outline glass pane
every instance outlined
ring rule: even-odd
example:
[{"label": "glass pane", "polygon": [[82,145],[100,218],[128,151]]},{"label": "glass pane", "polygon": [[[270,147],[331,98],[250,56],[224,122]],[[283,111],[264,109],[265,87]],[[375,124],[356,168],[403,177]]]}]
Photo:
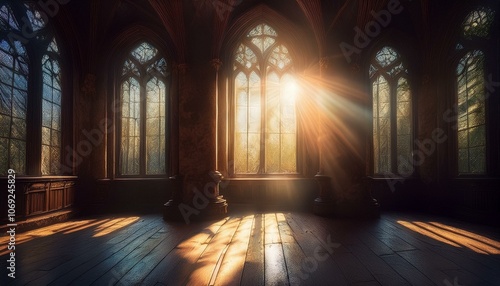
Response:
[{"label": "glass pane", "polygon": [[[12,45],[5,40],[0,40],[0,125],[2,129],[0,132],[0,138],[2,145],[3,154],[0,158],[0,166],[6,166],[0,170],[0,175],[5,175],[9,167],[15,169],[18,174],[25,174],[26,138],[26,125],[28,77],[27,54],[22,44],[17,41],[13,41]],[[0,14],[1,27],[16,28],[17,24],[11,11],[7,6],[2,6]]]},{"label": "glass pane", "polygon": [[291,65],[292,61],[287,48],[283,45],[279,45],[281,46],[276,47],[272,52],[269,59],[269,63],[276,68],[280,70],[282,70],[290,65]]},{"label": "glass pane", "polygon": [[269,26],[265,24],[260,24],[257,26],[248,33],[247,37],[251,38],[251,42],[259,49],[261,53],[263,53],[271,46],[275,43],[277,34],[274,29]]},{"label": "glass pane", "polygon": [[259,49],[261,53],[265,52],[267,49],[275,43],[275,39],[271,37],[266,36],[263,36],[259,37],[255,37],[251,39],[251,42]]},{"label": "glass pane", "polygon": [[121,92],[122,113],[121,124],[121,149],[120,168],[121,174],[128,175],[135,175],[139,174],[140,170],[139,156],[140,152],[140,86],[136,79],[132,78],[129,78],[122,83]]},{"label": "glass pane", "polygon": [[266,155],[266,173],[291,173],[296,172],[296,127],[295,104],[295,92],[292,87],[295,83],[293,77],[287,73],[280,78],[276,73],[272,72],[268,76],[267,80],[266,93],[266,147],[265,151]]},{"label": "glass pane", "polygon": [[247,155],[248,146],[247,133],[236,132],[235,134],[234,149],[234,163],[235,173],[247,173],[248,171],[248,163],[247,165],[248,159]]},{"label": "glass pane", "polygon": [[280,147],[281,143],[280,133],[276,134],[270,133],[272,134],[266,134],[265,147],[265,153],[266,167],[265,169],[266,173],[280,173],[281,149]]},{"label": "glass pane", "polygon": [[259,133],[260,135],[261,129],[261,81],[259,76],[254,72],[250,73],[248,92],[249,96],[248,117],[248,132],[255,133]]},{"label": "glass pane", "polygon": [[270,36],[276,37],[277,35],[276,31],[273,28],[266,24],[259,24],[248,33],[247,37],[253,37],[265,35]]},{"label": "glass pane", "polygon": [[393,77],[402,72],[407,73],[406,69],[403,64],[400,56],[397,51],[391,48],[386,46],[381,49],[375,56],[369,68],[369,75],[371,79],[376,74],[379,69],[382,70],[382,73],[387,75]]},{"label": "glass pane", "polygon": [[11,118],[8,116],[0,113],[0,138],[5,138],[9,136],[10,136],[10,124]]},{"label": "glass pane", "polygon": [[166,91],[165,84],[157,78],[153,78],[147,85],[146,114],[146,174],[163,174],[166,172],[165,163],[165,126],[165,97]]},{"label": "glass pane", "polygon": [[[0,172],[4,172],[8,170],[9,168],[9,140],[5,138],[1,137],[0,138],[0,170],[6,170],[4,171],[0,171]],[[1,173],[4,175],[7,173]]]},{"label": "glass pane", "polygon": [[260,164],[260,153],[261,137],[260,133],[256,134],[252,133],[253,134],[248,134],[248,151],[247,149],[248,157],[248,166],[247,173],[251,173],[255,174],[259,172]]},{"label": "glass pane", "polygon": [[468,130],[460,130],[462,131],[458,131],[458,147],[459,149],[463,149],[468,148],[469,144],[468,139]]},{"label": "glass pane", "polygon": [[470,39],[475,36],[478,37],[488,37],[490,28],[493,21],[495,12],[491,9],[484,7],[483,7],[471,12],[467,17],[463,24],[463,34],[466,39]]},{"label": "glass pane", "polygon": [[484,70],[484,56],[482,52],[478,51],[474,51],[468,53],[461,59],[457,68],[457,76],[458,92],[457,96],[458,108],[458,117],[457,121],[458,125],[458,168],[460,173],[482,173],[486,172],[486,154],[481,152],[486,152],[486,133],[485,128],[486,116],[485,93]]},{"label": "glass pane", "polygon": [[[61,135],[61,93],[60,70],[58,61],[50,57],[47,54],[42,57],[42,75],[43,79],[42,108],[42,167],[42,175],[56,175],[60,174]],[[54,40],[49,47],[49,51],[54,52],[58,50]]]},{"label": "glass pane", "polygon": [[391,106],[390,105],[390,93],[389,86],[386,80],[383,76],[378,76],[372,85],[373,103],[373,131],[374,153],[374,169],[375,173],[386,173],[391,172],[391,136],[390,113]]},{"label": "glass pane", "polygon": [[468,173],[469,171],[469,160],[468,149],[458,149],[458,169],[460,173]]},{"label": "glass pane", "polygon": [[10,140],[9,156],[10,162],[10,168],[16,170],[16,174],[19,174],[18,170],[22,170],[24,173],[26,161],[26,145],[25,141],[11,139],[13,140]]},{"label": "glass pane", "polygon": [[20,27],[17,20],[14,16],[10,7],[5,5],[0,7],[0,26],[3,30],[7,31],[8,30],[15,30],[19,31]]},{"label": "glass pane", "polygon": [[383,47],[376,55],[375,58],[379,65],[383,67],[386,67],[390,65],[395,62],[399,57],[398,53],[393,49],[389,47],[385,46],[387,47]]},{"label": "glass pane", "polygon": [[249,70],[254,68],[258,69],[257,60],[257,58],[253,50],[249,47],[245,45],[241,44],[236,52],[235,57],[234,68],[237,69],[247,69]]},{"label": "glass pane", "polygon": [[485,154],[486,152],[485,147],[477,147],[473,148],[469,148],[469,166],[470,167],[469,171],[470,173],[479,174],[485,173],[486,169],[486,161]]},{"label": "glass pane", "polygon": [[235,159],[235,173],[257,173],[259,169],[260,159],[260,143],[261,121],[261,105],[260,101],[261,95],[261,84],[260,77],[254,72],[251,73],[248,79],[244,74],[240,72],[235,79],[236,110],[235,115],[235,149],[234,153]]},{"label": "glass pane", "polygon": [[485,138],[486,140],[485,131],[485,127],[486,126],[483,125],[475,127],[469,129],[469,145],[470,147],[474,147],[485,146]]},{"label": "glass pane", "polygon": [[140,76],[140,74],[139,70],[135,64],[129,59],[125,61],[122,72],[122,75],[126,75],[128,74],[138,76]]},{"label": "glass pane", "polygon": [[17,139],[24,141],[26,141],[26,121],[23,119],[16,118],[12,118],[11,133],[11,137]]},{"label": "glass pane", "polygon": [[280,113],[280,79],[276,73],[270,73],[268,75],[266,89],[266,129],[267,133],[280,133],[280,120],[281,122]]},{"label": "glass pane", "polygon": [[157,54],[158,50],[154,47],[147,43],[141,43],[136,49],[131,52],[131,55],[142,64],[144,64],[151,60]]},{"label": "glass pane", "polygon": [[397,165],[398,173],[409,175],[408,172],[413,171],[413,167],[407,162],[412,162],[412,142],[411,138],[412,138],[411,101],[411,91],[408,82],[405,78],[401,78],[398,80],[397,95]]},{"label": "glass pane", "polygon": [[32,30],[35,32],[37,32],[45,27],[46,24],[41,14],[38,10],[35,9],[36,6],[35,3],[29,3],[24,5],[27,8],[26,13],[28,17],[30,24],[31,22]]},{"label": "glass pane", "polygon": [[297,171],[296,160],[296,134],[281,134],[281,156],[280,173],[294,173]]},{"label": "glass pane", "polygon": [[50,165],[51,167],[50,160],[50,147],[46,145],[42,145],[42,161],[41,168],[42,174],[50,174]]}]

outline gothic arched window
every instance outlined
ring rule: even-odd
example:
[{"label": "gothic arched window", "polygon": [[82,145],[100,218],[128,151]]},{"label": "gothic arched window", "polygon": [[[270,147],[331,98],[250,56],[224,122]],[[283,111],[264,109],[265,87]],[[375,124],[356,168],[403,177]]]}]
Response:
[{"label": "gothic arched window", "polygon": [[458,107],[457,122],[458,166],[458,173],[463,174],[481,174],[486,173],[486,154],[487,150],[486,129],[486,110],[485,67],[485,53],[481,48],[488,45],[489,31],[494,18],[494,11],[485,7],[481,7],[469,13],[462,25],[462,39],[457,46],[458,53],[462,54],[456,69],[457,85],[457,94],[456,99]]},{"label": "gothic arched window", "polygon": [[166,174],[166,128],[167,68],[166,61],[155,47],[144,42],[131,51],[124,63],[121,72],[121,78],[119,86],[121,107],[120,116],[119,167],[120,175],[157,175]]},{"label": "gothic arched window", "polygon": [[59,56],[56,42],[53,40],[49,46],[45,54],[42,58],[43,90],[42,107],[42,174],[46,175],[59,173],[59,163],[61,159],[61,133],[62,129],[61,122],[61,99],[62,95],[61,82],[61,71],[58,58]]},{"label": "gothic arched window", "polygon": [[412,136],[413,132],[412,121],[412,98],[411,91],[407,77],[407,71],[403,63],[399,54],[392,48],[386,46],[379,50],[371,61],[369,76],[371,81],[373,106],[373,148],[374,174],[403,174],[407,175],[413,172],[411,153],[412,153]]},{"label": "gothic arched window", "polygon": [[233,61],[233,88],[234,123],[232,136],[234,141],[232,145],[233,151],[230,155],[234,161],[234,174],[292,174],[297,172],[297,128],[295,98],[296,94],[296,83],[292,75],[293,67],[293,62],[287,47],[283,44],[275,30],[268,25],[263,23],[254,27],[243,37],[234,54]]},{"label": "gothic arched window", "polygon": [[[62,174],[61,162],[62,144],[62,118],[61,114],[62,108],[61,67],[59,61],[60,53],[53,35],[44,22],[41,12],[37,11],[35,4],[24,4],[20,1],[15,3],[0,5],[0,12],[0,131],[0,174],[4,174],[11,167],[17,174],[44,175],[57,175]],[[27,130],[41,130],[28,134]],[[41,164],[35,164],[31,162],[41,162]]]}]

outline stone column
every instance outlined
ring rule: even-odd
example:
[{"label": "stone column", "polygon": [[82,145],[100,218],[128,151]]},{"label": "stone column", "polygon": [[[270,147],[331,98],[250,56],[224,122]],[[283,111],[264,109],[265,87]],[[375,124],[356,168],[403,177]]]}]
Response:
[{"label": "stone column", "polygon": [[187,224],[191,221],[224,216],[227,212],[227,201],[219,194],[219,186],[223,176],[217,169],[217,130],[218,112],[217,108],[218,94],[218,71],[222,63],[218,60],[212,60],[211,64],[215,71],[205,63],[193,65],[186,74],[179,70],[180,109],[179,113],[180,127],[179,137],[180,151],[180,175],[171,178],[172,185],[174,192],[171,200],[165,204],[164,219],[183,219]]},{"label": "stone column", "polygon": [[[172,166],[172,169],[175,175],[169,177],[169,182],[168,186],[172,191],[171,197],[168,202],[164,203],[163,218],[165,220],[181,220],[182,216],[180,210],[180,206],[183,202],[183,194],[184,190],[183,185],[184,177],[179,174],[178,162],[174,162],[178,165],[176,166]],[[177,94],[177,100],[172,102],[178,103],[179,98],[181,95],[180,91],[184,81],[186,70],[187,72],[187,64],[177,64],[173,66],[172,73],[176,79],[173,83],[175,87],[174,89]],[[178,136],[175,136],[174,139],[179,140]],[[175,150],[175,152],[179,153],[179,150]],[[173,122],[178,122],[177,120],[173,120]],[[179,113],[177,110],[177,116]]]},{"label": "stone column", "polygon": [[[316,101],[318,113],[318,138],[317,142],[318,146],[318,154],[319,158],[318,163],[318,173],[314,176],[319,186],[319,196],[314,200],[313,211],[315,214],[324,216],[333,214],[334,206],[332,198],[332,189],[331,178],[324,174],[324,158],[323,153],[325,146],[325,141],[324,143],[325,135],[324,130],[325,120],[324,111],[322,111],[322,99],[317,97]],[[328,58],[321,58],[319,63],[320,67],[320,79],[323,80],[323,74],[326,70],[328,66]]]},{"label": "stone column", "polygon": [[222,62],[220,59],[216,58],[210,61],[210,63],[215,72],[213,87],[210,91],[214,96],[209,98],[211,98],[209,107],[213,112],[214,130],[209,134],[212,134],[213,150],[214,154],[213,158],[213,162],[211,162],[212,170],[209,171],[208,176],[204,178],[206,182],[203,189],[204,195],[206,195],[209,201],[207,207],[201,210],[202,215],[210,217],[227,214],[227,208],[228,204],[219,191],[220,183],[224,177],[218,170],[218,148],[219,144],[218,139],[219,111],[218,113],[219,95],[219,72]]}]

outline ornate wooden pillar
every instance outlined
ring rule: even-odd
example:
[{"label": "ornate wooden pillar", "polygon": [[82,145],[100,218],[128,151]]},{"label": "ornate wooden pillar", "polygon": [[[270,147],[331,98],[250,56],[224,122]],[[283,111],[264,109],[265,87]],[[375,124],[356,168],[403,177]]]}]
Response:
[{"label": "ornate wooden pillar", "polygon": [[[318,173],[314,176],[319,186],[319,196],[314,200],[313,211],[315,214],[324,216],[333,214],[334,206],[332,198],[332,189],[331,178],[324,174],[324,161],[325,159],[323,155],[325,144],[324,140],[325,138],[324,128],[325,122],[324,110],[322,110],[322,99],[317,97],[316,101],[318,113],[318,138],[317,142],[318,146],[318,154],[319,158],[318,163]],[[324,73],[328,66],[328,58],[321,58],[319,63],[320,69],[320,79],[322,79]]]}]

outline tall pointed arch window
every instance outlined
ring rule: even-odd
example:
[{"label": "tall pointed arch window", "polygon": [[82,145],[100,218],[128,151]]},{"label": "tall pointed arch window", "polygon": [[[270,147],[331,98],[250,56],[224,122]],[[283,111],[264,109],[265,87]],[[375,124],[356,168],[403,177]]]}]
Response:
[{"label": "tall pointed arch window", "polygon": [[[0,172],[5,172],[11,167],[21,174],[25,173],[26,169],[26,124],[28,91],[29,61],[25,46],[19,41],[9,41],[8,35],[2,35],[0,42],[0,115]],[[20,27],[9,6],[2,6],[0,9],[0,21],[3,31],[13,30],[20,31]]]},{"label": "tall pointed arch window", "polygon": [[[59,61],[60,53],[52,32],[46,25],[40,12],[36,10],[36,5],[31,2],[17,1],[7,4],[0,3],[0,175],[4,175],[9,168],[15,169],[18,175],[59,175],[63,173],[61,166],[62,140],[62,96],[61,67]],[[28,134],[28,130],[39,130],[41,131]]]},{"label": "tall pointed arch window", "polygon": [[411,91],[407,77],[407,71],[398,52],[392,48],[386,46],[379,50],[371,61],[369,72],[369,76],[371,81],[373,113],[373,152],[374,174],[396,174],[407,175],[413,173],[413,168],[411,162],[413,125],[412,120],[412,100]]},{"label": "tall pointed arch window", "polygon": [[61,98],[62,94],[61,83],[61,76],[59,60],[59,53],[55,38],[50,44],[45,54],[42,58],[43,89],[42,102],[42,174],[46,175],[53,174],[60,174],[59,165],[61,158],[61,134],[62,130],[61,119]]},{"label": "tall pointed arch window", "polygon": [[456,99],[458,107],[457,122],[458,170],[458,174],[486,174],[487,130],[485,72],[485,52],[481,49],[488,45],[490,29],[494,19],[494,11],[485,7],[481,7],[469,13],[462,25],[461,41],[457,46],[458,53],[462,55],[459,61],[456,69],[457,87],[457,94]]},{"label": "tall pointed arch window", "polygon": [[121,107],[120,114],[119,166],[120,175],[160,175],[166,173],[166,127],[167,67],[166,61],[155,47],[148,43],[144,42],[130,52],[121,69],[121,78],[119,87]]},{"label": "tall pointed arch window", "polygon": [[293,62],[290,54],[285,44],[283,44],[275,30],[267,24],[262,23],[256,26],[247,33],[237,47],[233,59],[233,88],[234,124],[232,132],[233,150],[230,154],[234,163],[233,174],[290,174],[297,173],[297,128],[295,99],[297,90],[295,80],[293,76]]}]

